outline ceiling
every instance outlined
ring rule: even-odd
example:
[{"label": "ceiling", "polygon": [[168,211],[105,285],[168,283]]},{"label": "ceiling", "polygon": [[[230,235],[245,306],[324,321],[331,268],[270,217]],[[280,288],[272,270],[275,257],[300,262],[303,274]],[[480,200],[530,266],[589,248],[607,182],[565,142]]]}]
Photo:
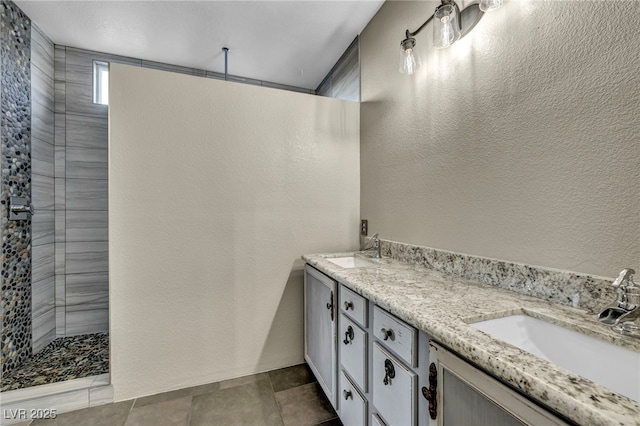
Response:
[{"label": "ceiling", "polygon": [[315,89],[356,36],[361,32],[385,0],[333,0],[315,1],[311,0],[279,1],[262,0],[248,1],[93,1],[47,1],[13,0],[55,44],[224,73],[224,54],[221,47],[228,47],[228,73],[232,75],[306,88]]}]

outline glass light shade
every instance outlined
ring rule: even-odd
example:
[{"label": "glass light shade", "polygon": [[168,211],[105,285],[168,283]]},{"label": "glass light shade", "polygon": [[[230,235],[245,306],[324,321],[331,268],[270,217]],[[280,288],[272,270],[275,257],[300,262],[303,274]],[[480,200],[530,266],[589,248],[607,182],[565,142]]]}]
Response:
[{"label": "glass light shade", "polygon": [[401,73],[411,75],[420,67],[420,63],[418,58],[415,54],[412,48],[407,49],[402,49],[401,54],[401,58],[400,71]]},{"label": "glass light shade", "polygon": [[457,41],[461,37],[458,11],[454,4],[449,3],[441,5],[437,8],[434,14],[433,25],[433,43],[435,48],[444,48],[448,47]]},{"label": "glass light shade", "polygon": [[415,53],[415,40],[411,39],[407,39],[401,43],[400,62],[399,66],[399,70],[401,73],[410,75],[414,73],[420,66],[420,62],[418,57]]},{"label": "glass light shade", "polygon": [[480,0],[479,7],[483,12],[488,12],[497,9],[501,7],[503,3],[503,0]]}]

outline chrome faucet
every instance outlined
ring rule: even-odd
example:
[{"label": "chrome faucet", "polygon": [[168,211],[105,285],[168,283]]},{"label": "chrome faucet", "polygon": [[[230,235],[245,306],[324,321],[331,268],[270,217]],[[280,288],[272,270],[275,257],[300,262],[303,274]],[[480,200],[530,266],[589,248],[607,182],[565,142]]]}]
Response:
[{"label": "chrome faucet", "polygon": [[618,299],[602,310],[598,316],[599,321],[612,326],[613,330],[625,335],[640,337],[640,286],[636,285],[633,280],[633,275],[635,271],[629,268],[622,271],[612,284],[613,287],[618,289]]},{"label": "chrome faucet", "polygon": [[372,246],[366,247],[362,250],[363,252],[375,250],[376,251],[374,257],[377,258],[381,258],[381,245],[380,240],[378,236],[378,233],[375,233],[370,239],[370,240],[372,242]]}]

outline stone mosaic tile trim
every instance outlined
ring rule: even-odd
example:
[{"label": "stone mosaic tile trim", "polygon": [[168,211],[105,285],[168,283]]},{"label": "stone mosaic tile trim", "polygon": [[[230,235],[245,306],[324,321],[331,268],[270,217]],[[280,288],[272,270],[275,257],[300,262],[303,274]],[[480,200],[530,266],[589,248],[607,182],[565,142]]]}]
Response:
[{"label": "stone mosaic tile trim", "polygon": [[31,219],[22,221],[8,221],[8,204],[11,196],[25,197],[31,202],[31,73],[30,64],[31,34],[30,21],[14,3],[2,0],[0,4],[1,88],[1,143],[2,147],[1,170],[2,176],[0,202],[2,229],[2,312],[1,317],[2,327],[1,362],[3,375],[15,368],[30,356],[32,351],[31,296]]},{"label": "stone mosaic tile trim", "polygon": [[617,296],[610,279],[583,274],[546,268],[451,252],[391,241],[381,240],[382,246],[381,250],[383,257],[388,257],[408,263],[423,266],[430,269],[449,274],[553,302],[586,310],[592,313],[598,313],[602,308],[615,300]]},{"label": "stone mosaic tile trim", "polygon": [[109,333],[96,333],[55,339],[42,350],[9,374],[3,375],[1,383],[1,392],[9,391],[28,387],[99,375],[109,372]]}]

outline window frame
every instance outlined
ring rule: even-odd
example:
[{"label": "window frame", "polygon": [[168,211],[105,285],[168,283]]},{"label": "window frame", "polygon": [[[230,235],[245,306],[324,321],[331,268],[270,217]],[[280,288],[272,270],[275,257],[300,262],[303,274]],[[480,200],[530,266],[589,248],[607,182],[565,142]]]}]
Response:
[{"label": "window frame", "polygon": [[98,60],[93,60],[93,104],[108,105],[109,71],[109,62]]}]

